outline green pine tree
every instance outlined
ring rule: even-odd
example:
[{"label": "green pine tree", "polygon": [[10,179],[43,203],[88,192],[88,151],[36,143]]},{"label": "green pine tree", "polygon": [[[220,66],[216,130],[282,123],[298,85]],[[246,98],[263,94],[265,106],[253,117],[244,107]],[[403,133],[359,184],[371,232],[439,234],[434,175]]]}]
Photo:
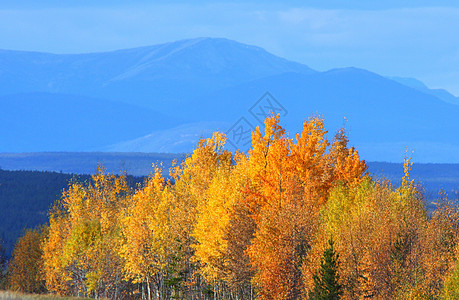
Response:
[{"label": "green pine tree", "polygon": [[318,300],[331,300],[340,299],[340,295],[342,294],[342,285],[338,284],[339,278],[338,269],[339,261],[338,263],[339,256],[334,249],[334,242],[332,238],[329,238],[329,247],[324,251],[320,267],[313,276],[314,284],[314,288],[309,294],[309,299]]}]

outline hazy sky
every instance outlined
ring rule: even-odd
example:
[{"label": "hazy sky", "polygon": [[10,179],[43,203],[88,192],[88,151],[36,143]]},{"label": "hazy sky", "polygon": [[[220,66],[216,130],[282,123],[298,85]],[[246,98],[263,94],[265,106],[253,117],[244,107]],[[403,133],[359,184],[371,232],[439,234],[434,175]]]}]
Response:
[{"label": "hazy sky", "polygon": [[0,0],[0,48],[5,49],[40,51],[59,53],[77,53],[103,51],[149,45],[196,37],[223,37],[262,47],[275,54],[302,63],[321,71],[337,67],[355,66],[389,76],[415,77],[425,82],[429,87],[444,88],[459,96],[459,1],[388,0],[384,1],[358,0],[284,1],[233,1],[227,2],[211,1],[148,1],[86,0],[82,1],[46,0]]}]

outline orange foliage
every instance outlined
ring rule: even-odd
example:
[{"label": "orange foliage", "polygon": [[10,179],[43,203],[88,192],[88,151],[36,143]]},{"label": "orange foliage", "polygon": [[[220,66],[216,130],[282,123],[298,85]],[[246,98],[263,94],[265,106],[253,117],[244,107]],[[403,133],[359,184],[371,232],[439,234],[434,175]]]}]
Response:
[{"label": "orange foliage", "polygon": [[43,293],[45,290],[44,281],[41,274],[42,266],[42,249],[41,245],[43,237],[44,229],[38,229],[30,230],[31,229],[25,231],[24,235],[20,238],[18,240],[15,246],[11,262],[10,263],[8,273],[8,278],[9,288],[15,291],[18,291],[32,293]]},{"label": "orange foliage", "polygon": [[295,299],[306,298],[312,287],[313,279],[330,236],[332,236],[339,256],[339,278],[343,287],[342,299],[405,299],[431,296],[438,297],[444,293],[445,279],[448,283],[448,295],[457,284],[456,272],[459,229],[459,209],[451,204],[441,204],[429,219],[419,188],[409,178],[410,160],[404,161],[405,175],[399,188],[373,180],[366,174],[367,166],[353,147],[349,147],[344,129],[339,131],[330,144],[322,118],[313,117],[303,123],[302,131],[291,139],[281,125],[278,115],[266,118],[264,131],[257,127],[252,134],[252,147],[247,154],[229,152],[224,149],[226,137],[219,132],[207,139],[201,139],[197,147],[185,161],[170,170],[170,180],[164,180],[160,167],[132,194],[124,177],[107,175],[102,171],[94,175],[91,182],[84,184],[71,184],[50,214],[49,230],[42,244],[42,270],[48,291],[55,293],[99,297],[187,298],[202,299],[211,294],[217,299]]}]

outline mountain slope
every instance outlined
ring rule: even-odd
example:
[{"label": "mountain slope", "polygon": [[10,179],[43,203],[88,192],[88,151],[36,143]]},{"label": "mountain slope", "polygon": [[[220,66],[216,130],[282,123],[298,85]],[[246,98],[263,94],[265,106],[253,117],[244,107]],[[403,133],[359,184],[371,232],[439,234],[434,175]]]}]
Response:
[{"label": "mountain slope", "polygon": [[[287,73],[268,77],[218,91],[196,99],[195,103],[200,103],[200,107],[186,107],[181,111],[204,121],[218,120],[229,122],[231,125],[241,117],[247,118],[254,126],[261,125],[249,112],[250,108],[267,90],[289,111],[282,121],[291,133],[300,130],[302,122],[314,113],[323,116],[331,133],[345,125],[349,132],[352,142],[365,154],[365,158],[373,160],[402,161],[405,147],[416,151],[415,158],[420,161],[431,162],[459,161],[459,120],[459,106],[447,103],[437,98],[365,70],[353,68],[345,68],[307,75],[295,73]],[[157,151],[154,147],[150,151]],[[201,107],[207,107],[203,111]]]},{"label": "mountain slope", "polygon": [[281,119],[291,134],[301,129],[302,122],[313,114],[322,115],[331,134],[345,123],[352,142],[369,160],[402,161],[405,146],[416,151],[415,158],[424,162],[459,162],[459,105],[452,104],[454,96],[427,88],[418,82],[394,81],[362,69],[348,68],[317,72],[304,65],[286,60],[271,54],[260,48],[246,45],[225,39],[201,38],[152,46],[103,53],[63,55],[0,50],[0,124],[4,129],[0,135],[0,151],[80,151],[85,150],[138,151],[190,151],[200,136],[210,135],[209,124],[218,123],[218,129],[226,133],[242,116],[253,128],[261,123],[250,113],[249,109],[266,109],[266,103],[256,102],[269,91],[289,113]]},{"label": "mountain slope", "polygon": [[173,118],[151,110],[117,102],[72,95],[41,93],[28,93],[11,95],[0,97],[0,126],[2,130],[0,136],[0,152],[53,151],[60,149],[62,151],[84,151],[101,148],[106,145],[119,142],[149,133],[154,130],[164,129],[176,125],[179,121]]},{"label": "mountain slope", "polygon": [[152,46],[101,53],[66,55],[1,50],[0,55],[0,95],[28,92],[44,92],[74,94],[111,99],[170,112],[194,95],[264,77],[287,72],[313,73],[314,71],[304,65],[286,60],[271,54],[260,48],[239,43],[225,39],[213,38],[199,38]]},{"label": "mountain slope", "polygon": [[213,132],[225,130],[229,127],[230,123],[218,122],[197,122],[195,123],[189,123],[172,128],[169,129],[156,131],[144,136],[131,140],[125,141],[103,148],[103,151],[114,152],[141,152],[145,153],[154,152],[177,153],[188,153],[197,147],[200,138],[206,138],[211,136]]},{"label": "mountain slope", "polygon": [[457,97],[453,95],[447,91],[443,89],[429,89],[425,84],[418,80],[413,78],[395,77],[389,77],[389,79],[391,79],[407,86],[418,90],[424,93],[432,95],[446,102],[453,104],[459,105],[459,97]]}]

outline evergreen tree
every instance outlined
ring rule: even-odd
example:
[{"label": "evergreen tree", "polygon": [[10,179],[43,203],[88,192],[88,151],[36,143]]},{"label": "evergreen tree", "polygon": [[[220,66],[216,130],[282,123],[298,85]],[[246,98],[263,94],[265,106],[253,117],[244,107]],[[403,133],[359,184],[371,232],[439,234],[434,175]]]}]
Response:
[{"label": "evergreen tree", "polygon": [[338,284],[339,278],[338,269],[339,261],[338,263],[339,256],[334,249],[334,243],[333,238],[329,238],[329,247],[325,250],[322,258],[320,267],[313,276],[314,284],[313,291],[309,293],[309,298],[315,300],[331,300],[340,299],[340,295],[342,294],[342,285]]}]

